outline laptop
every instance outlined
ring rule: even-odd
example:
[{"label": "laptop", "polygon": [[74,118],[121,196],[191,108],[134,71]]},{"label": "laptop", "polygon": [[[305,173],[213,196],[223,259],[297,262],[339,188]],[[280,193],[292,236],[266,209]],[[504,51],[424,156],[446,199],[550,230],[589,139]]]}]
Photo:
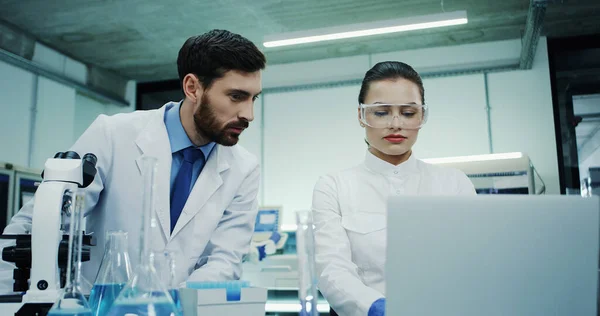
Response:
[{"label": "laptop", "polygon": [[483,195],[466,197],[403,196],[390,198],[388,205],[386,284],[386,315],[451,316],[509,315],[538,316],[597,316],[597,304],[599,249],[599,222],[600,202],[598,197],[554,196]]}]

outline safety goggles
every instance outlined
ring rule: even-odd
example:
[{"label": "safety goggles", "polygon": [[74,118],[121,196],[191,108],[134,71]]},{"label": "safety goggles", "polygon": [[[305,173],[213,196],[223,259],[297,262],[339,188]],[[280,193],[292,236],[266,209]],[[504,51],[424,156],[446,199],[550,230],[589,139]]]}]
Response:
[{"label": "safety goggles", "polygon": [[390,128],[397,127],[405,129],[419,129],[426,123],[428,115],[428,109],[426,105],[410,104],[378,104],[360,104],[360,120],[363,124],[375,128]]}]

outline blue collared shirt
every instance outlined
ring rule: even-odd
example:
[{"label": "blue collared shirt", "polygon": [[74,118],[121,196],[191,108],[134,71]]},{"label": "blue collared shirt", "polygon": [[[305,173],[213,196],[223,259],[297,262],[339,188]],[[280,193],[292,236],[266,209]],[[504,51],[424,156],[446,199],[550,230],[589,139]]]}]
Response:
[{"label": "blue collared shirt", "polygon": [[[173,103],[172,106],[166,108],[164,119],[170,143],[172,155],[172,161],[170,179],[170,188],[171,196],[174,182],[183,160],[183,154],[179,151],[191,146],[195,146],[188,137],[181,122],[180,111],[181,102]],[[205,159],[199,159],[194,163],[193,167],[192,182],[189,187],[191,192],[193,186],[204,166],[211,152],[216,143],[212,142],[198,148],[203,152]]]}]

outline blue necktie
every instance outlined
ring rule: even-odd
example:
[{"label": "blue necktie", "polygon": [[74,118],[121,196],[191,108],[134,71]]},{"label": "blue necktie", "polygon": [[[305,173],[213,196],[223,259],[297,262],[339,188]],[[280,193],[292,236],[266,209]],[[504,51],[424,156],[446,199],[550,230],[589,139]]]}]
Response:
[{"label": "blue necktie", "polygon": [[203,153],[198,149],[193,147],[189,147],[182,150],[183,156],[183,161],[174,182],[171,195],[170,219],[171,233],[172,233],[179,217],[190,193],[190,187],[192,179],[193,165],[197,160],[204,157]]}]

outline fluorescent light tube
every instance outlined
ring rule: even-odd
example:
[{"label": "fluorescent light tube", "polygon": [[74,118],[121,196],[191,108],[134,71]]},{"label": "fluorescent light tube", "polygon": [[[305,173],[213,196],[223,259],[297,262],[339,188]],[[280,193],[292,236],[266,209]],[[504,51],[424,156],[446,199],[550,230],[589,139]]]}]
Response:
[{"label": "fluorescent light tube", "polygon": [[518,159],[523,157],[523,154],[520,152],[514,152],[512,153],[486,154],[484,155],[462,156],[456,157],[439,158],[423,159],[423,161],[428,163],[435,164],[452,163],[463,162],[486,161],[494,160],[511,159]]},{"label": "fluorescent light tube", "polygon": [[267,48],[335,40],[349,38],[368,36],[432,28],[466,24],[468,21],[466,11],[455,11],[446,13],[437,14],[382,21],[341,26],[282,34],[266,36],[263,45]]}]

